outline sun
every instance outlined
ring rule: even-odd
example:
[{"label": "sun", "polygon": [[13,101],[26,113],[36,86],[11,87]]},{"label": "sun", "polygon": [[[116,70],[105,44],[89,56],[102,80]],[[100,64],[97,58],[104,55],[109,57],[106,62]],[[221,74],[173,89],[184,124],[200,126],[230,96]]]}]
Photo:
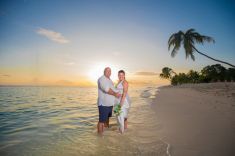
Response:
[{"label": "sun", "polygon": [[94,82],[96,82],[99,77],[102,76],[104,71],[105,67],[110,67],[111,69],[111,78],[113,81],[117,80],[117,76],[118,70],[117,65],[109,64],[111,63],[107,63],[101,62],[103,63],[95,63],[91,68],[89,71],[88,75],[89,79],[93,81]]}]

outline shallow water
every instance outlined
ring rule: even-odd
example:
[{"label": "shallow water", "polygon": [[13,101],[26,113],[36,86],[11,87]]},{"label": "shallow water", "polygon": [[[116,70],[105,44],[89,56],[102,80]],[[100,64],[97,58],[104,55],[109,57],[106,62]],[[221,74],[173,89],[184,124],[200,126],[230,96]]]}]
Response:
[{"label": "shallow water", "polygon": [[132,106],[129,115],[129,126],[127,131],[122,135],[117,132],[116,117],[111,117],[111,127],[105,130],[103,137],[97,136],[96,130],[96,126],[98,119],[98,114],[96,102],[97,98],[97,88],[67,87],[0,87],[0,155],[18,156],[25,155],[45,156],[54,155],[103,155],[157,155],[162,156],[167,155],[167,144],[161,141],[161,137],[157,131],[161,129],[161,125],[156,118],[155,112],[151,110],[150,104],[156,90],[156,88],[150,87],[136,87],[130,88],[129,92],[132,102]]}]

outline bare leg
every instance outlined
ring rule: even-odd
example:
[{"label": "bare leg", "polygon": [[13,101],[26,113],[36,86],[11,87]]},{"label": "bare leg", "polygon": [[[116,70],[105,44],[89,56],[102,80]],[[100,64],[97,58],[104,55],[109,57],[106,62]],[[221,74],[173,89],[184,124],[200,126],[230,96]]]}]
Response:
[{"label": "bare leg", "polygon": [[127,129],[127,124],[128,126],[127,122],[127,118],[125,118],[124,123],[124,128]]},{"label": "bare leg", "polygon": [[109,117],[105,123],[104,122],[104,127],[110,128],[109,127]]},{"label": "bare leg", "polygon": [[103,134],[104,124],[105,123],[98,122],[97,126],[97,130],[98,134],[102,135]]}]

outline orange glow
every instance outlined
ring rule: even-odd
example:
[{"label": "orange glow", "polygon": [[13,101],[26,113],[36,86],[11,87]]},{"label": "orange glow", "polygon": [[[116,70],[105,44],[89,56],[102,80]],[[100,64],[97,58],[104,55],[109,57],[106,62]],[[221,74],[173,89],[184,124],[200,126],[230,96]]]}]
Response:
[{"label": "orange glow", "polygon": [[[94,64],[94,66],[90,68],[87,73],[78,74],[74,73],[72,74],[56,73],[43,72],[35,71],[29,68],[24,68],[20,67],[16,68],[0,68],[1,73],[7,73],[5,74],[0,76],[0,85],[45,85],[68,86],[81,86],[85,87],[96,86],[98,77],[102,75],[103,73],[104,68],[109,64],[107,63],[102,63],[98,64]],[[169,84],[169,80],[160,79],[158,75],[136,75],[132,73],[127,73],[126,79],[130,82],[128,83],[131,85],[137,86],[142,85],[151,85],[149,84],[158,85]],[[118,67],[116,66],[110,66],[112,70],[112,72],[111,79],[115,82],[117,81],[117,77]]]}]

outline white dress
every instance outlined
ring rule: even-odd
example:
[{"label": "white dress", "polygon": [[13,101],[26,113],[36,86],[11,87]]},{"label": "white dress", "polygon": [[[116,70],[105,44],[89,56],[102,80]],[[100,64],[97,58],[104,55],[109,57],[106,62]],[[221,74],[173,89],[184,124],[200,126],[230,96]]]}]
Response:
[{"label": "white dress", "polygon": [[[122,132],[124,132],[124,121],[127,117],[128,119],[128,114],[130,106],[131,106],[131,102],[128,94],[127,93],[122,107],[121,108],[121,113],[118,117],[117,115],[117,120],[119,127]],[[123,81],[122,81],[117,85],[117,89],[121,95],[122,93],[123,95]],[[120,98],[116,98],[116,103],[119,104],[121,100],[121,96]]]}]

